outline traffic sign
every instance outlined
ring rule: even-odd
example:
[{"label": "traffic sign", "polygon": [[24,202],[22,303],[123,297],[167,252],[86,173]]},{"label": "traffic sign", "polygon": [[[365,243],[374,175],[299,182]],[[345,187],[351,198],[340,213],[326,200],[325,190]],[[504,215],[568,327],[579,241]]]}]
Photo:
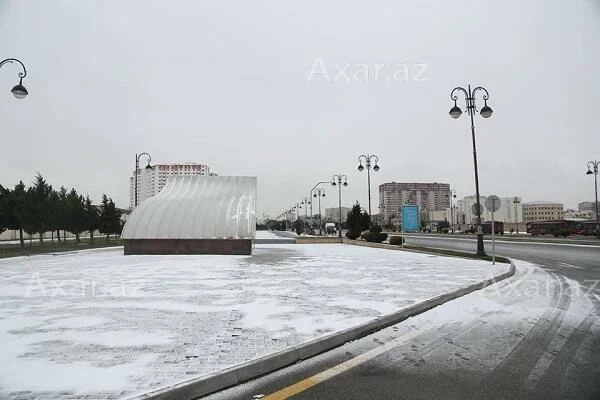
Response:
[{"label": "traffic sign", "polygon": [[[481,204],[476,203],[472,205],[472,213],[476,216],[480,216],[483,211],[483,206],[482,208]],[[478,206],[480,207],[477,207]]]},{"label": "traffic sign", "polygon": [[486,209],[491,212],[495,212],[499,210],[501,205],[501,201],[499,197],[495,195],[491,195],[486,198],[485,205]]}]

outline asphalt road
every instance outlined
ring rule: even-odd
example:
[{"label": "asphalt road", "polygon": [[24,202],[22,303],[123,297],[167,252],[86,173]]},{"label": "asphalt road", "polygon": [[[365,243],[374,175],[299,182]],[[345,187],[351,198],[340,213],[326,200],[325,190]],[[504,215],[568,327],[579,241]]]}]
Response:
[{"label": "asphalt road", "polygon": [[[268,400],[292,398],[297,399],[458,399],[472,398],[491,399],[600,399],[600,247],[511,242],[496,243],[497,254],[528,261],[519,263],[516,276],[441,306],[391,327],[308,360],[245,384],[210,396],[210,400],[262,398]],[[408,244],[470,251],[475,249],[475,240],[470,238],[444,238],[414,235],[407,238]],[[491,252],[491,245],[486,240],[486,251]]]}]

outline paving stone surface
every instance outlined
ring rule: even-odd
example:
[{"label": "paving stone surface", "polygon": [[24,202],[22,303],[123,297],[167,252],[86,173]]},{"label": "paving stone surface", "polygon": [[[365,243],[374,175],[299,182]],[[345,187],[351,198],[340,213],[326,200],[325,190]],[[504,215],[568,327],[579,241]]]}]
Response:
[{"label": "paving stone surface", "polygon": [[254,256],[123,256],[121,248],[0,260],[0,398],[15,400],[96,399],[120,399],[229,367],[393,312],[414,303],[503,272],[508,267],[484,262],[335,244],[319,245],[266,245],[257,245]]}]

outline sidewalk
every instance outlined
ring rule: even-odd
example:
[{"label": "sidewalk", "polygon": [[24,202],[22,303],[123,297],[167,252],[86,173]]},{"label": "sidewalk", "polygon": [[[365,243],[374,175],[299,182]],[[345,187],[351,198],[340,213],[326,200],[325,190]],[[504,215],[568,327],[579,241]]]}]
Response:
[{"label": "sidewalk", "polygon": [[500,274],[508,269],[507,265],[478,261],[343,245],[286,245],[257,245],[253,256],[122,256],[122,249],[114,249],[0,260],[0,363],[5,366],[0,372],[0,397],[12,399],[98,399],[123,398],[229,367],[363,323],[449,291]]}]

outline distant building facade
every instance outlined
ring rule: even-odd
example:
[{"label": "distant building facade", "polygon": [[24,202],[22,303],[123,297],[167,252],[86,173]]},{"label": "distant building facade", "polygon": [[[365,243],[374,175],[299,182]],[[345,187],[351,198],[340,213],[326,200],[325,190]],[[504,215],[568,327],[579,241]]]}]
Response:
[{"label": "distant building facade", "polygon": [[450,188],[450,184],[433,182],[434,183],[415,183],[391,182],[379,185],[379,203],[381,219],[385,221],[396,221],[397,225],[401,223],[401,209],[404,204],[418,205],[422,215],[429,215],[429,211],[436,211],[449,209],[451,201],[450,199],[451,193]]},{"label": "distant building facade", "polygon": [[563,218],[564,207],[561,203],[538,201],[534,202],[526,203],[523,204],[523,219],[525,223],[529,222],[559,220]]},{"label": "distant building facade", "polygon": [[[216,176],[216,174],[210,172],[209,166],[203,164],[191,163],[175,163],[171,164],[155,164],[152,169],[141,168],[137,170],[138,180],[137,184],[138,188],[138,206],[144,201],[158,194],[166,185],[170,177],[175,176]],[[135,176],[136,172],[134,171],[129,179],[130,193],[130,209],[134,209],[135,197]]]},{"label": "distant building facade", "polygon": [[[517,196],[512,197],[500,197],[500,209],[494,213],[494,220],[504,222],[505,224],[514,223],[523,223],[523,209],[522,198]],[[476,195],[465,197],[457,201],[457,209],[453,216],[455,224],[471,226],[476,224],[476,216],[473,212],[473,207],[476,202]],[[488,196],[480,195],[480,203],[483,208],[482,216],[482,222],[491,221],[492,217],[491,212],[485,208],[485,202]],[[448,213],[450,216],[450,209]]]},{"label": "distant building facade", "polygon": [[[587,212],[589,211],[592,212],[592,216],[589,218],[595,219],[596,217],[596,203],[592,201],[585,201],[578,204],[578,211]],[[600,203],[599,205],[599,210],[600,208]]]},{"label": "distant building facade", "polygon": [[[333,208],[327,208],[325,209],[324,218],[326,220],[331,220],[335,222],[337,222],[340,220],[339,215],[339,209],[340,208],[337,207]],[[345,222],[347,217],[348,212],[350,212],[351,208],[345,207],[341,207],[342,219],[340,219],[344,222]]]},{"label": "distant building facade", "polygon": [[590,210],[576,210],[568,209],[563,212],[563,219],[568,220],[590,220],[595,219],[595,212]]}]

